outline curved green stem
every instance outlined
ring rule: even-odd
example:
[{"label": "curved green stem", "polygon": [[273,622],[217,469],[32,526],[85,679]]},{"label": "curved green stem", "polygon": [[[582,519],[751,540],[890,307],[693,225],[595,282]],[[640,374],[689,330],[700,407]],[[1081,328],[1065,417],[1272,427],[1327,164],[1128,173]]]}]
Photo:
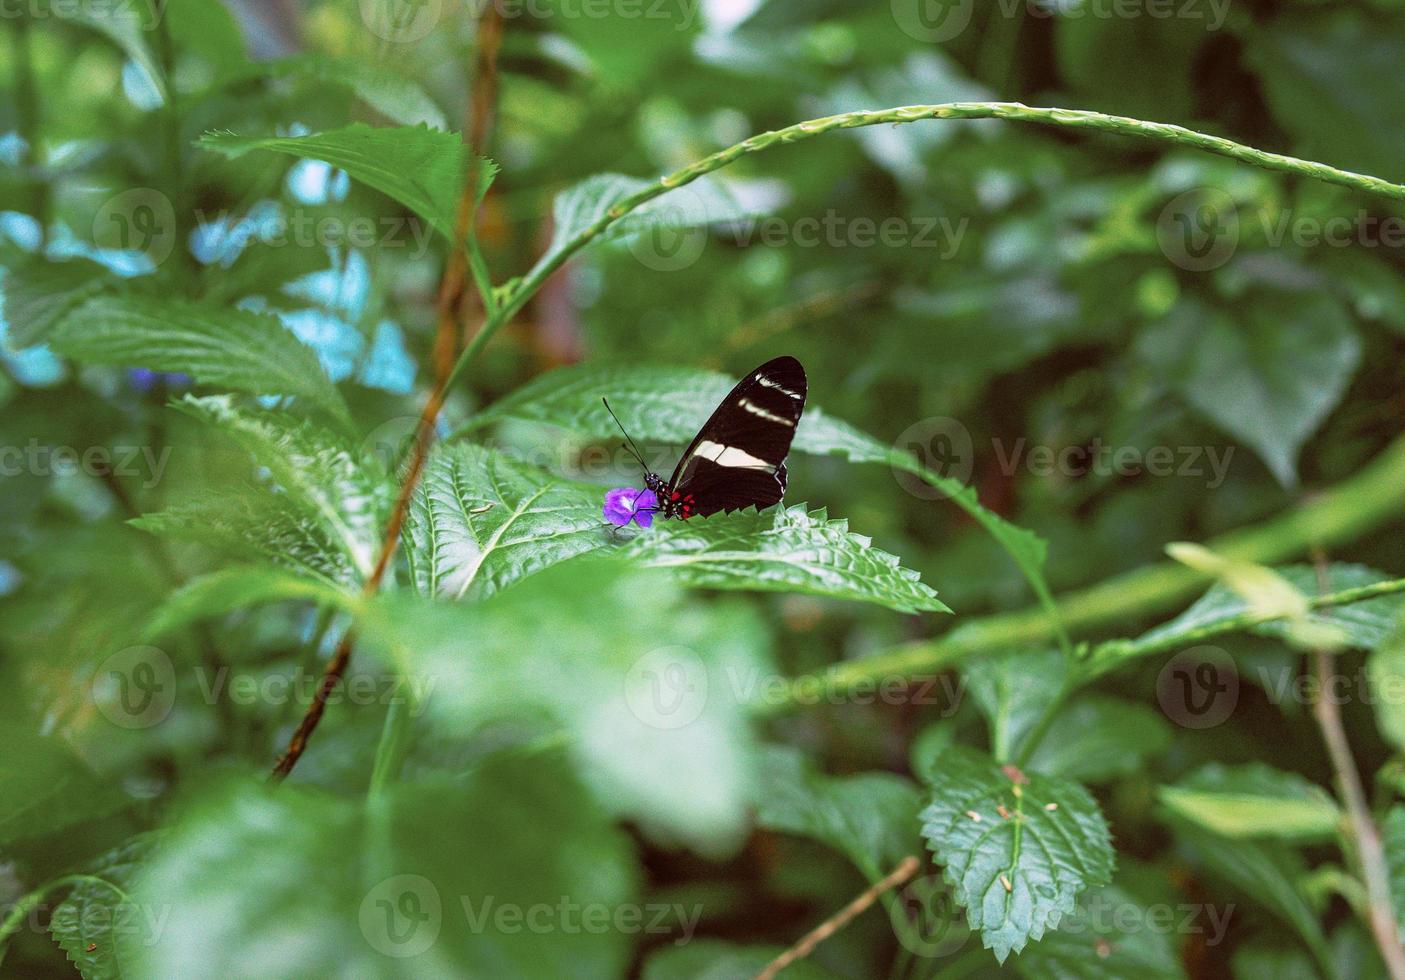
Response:
[{"label": "curved green stem", "polygon": [[618,220],[649,201],[726,166],[744,156],[777,146],[798,142],[836,130],[887,124],[902,124],[931,119],[999,119],[1081,129],[1144,138],[1219,154],[1261,168],[1304,176],[1405,201],[1405,185],[1303,159],[1256,149],[1227,139],[1173,125],[1084,110],[1031,107],[1015,102],[957,102],[850,112],[805,121],[783,129],[758,134],[693,163],[618,201],[608,212],[534,267],[463,351],[450,376],[451,385],[491,338],[541,287],[550,275]]}]

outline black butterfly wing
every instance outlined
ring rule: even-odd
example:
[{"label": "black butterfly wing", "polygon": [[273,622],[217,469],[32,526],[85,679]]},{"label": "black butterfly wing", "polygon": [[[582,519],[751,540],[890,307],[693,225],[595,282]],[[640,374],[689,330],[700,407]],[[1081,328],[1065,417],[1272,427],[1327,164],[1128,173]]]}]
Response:
[{"label": "black butterfly wing", "polygon": [[756,506],[764,508],[780,501],[786,488],[786,459],[803,410],[808,385],[803,367],[794,357],[782,356],[765,363],[745,376],[721,402],[683,454],[668,484],[669,501],[681,516],[704,515]]}]

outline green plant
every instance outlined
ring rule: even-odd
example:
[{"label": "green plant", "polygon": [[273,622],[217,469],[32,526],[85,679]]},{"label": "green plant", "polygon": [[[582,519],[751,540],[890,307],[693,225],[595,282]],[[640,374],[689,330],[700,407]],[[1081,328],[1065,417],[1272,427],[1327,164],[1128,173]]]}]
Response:
[{"label": "green plant", "polygon": [[[53,968],[57,948],[84,977],[208,974],[522,975],[867,975],[1183,976],[1197,957],[1223,958],[1230,913],[1236,974],[1405,975],[1400,687],[1405,626],[1389,535],[1404,519],[1405,443],[1376,404],[1405,319],[1398,269],[1373,255],[1264,269],[1239,256],[1208,286],[1199,254],[1159,246],[1147,216],[1172,192],[1214,183],[1245,214],[1271,211],[1291,192],[1300,211],[1326,217],[1359,200],[1394,214],[1405,186],[1170,123],[978,98],[829,114],[696,152],[686,83],[664,84],[678,37],[626,41],[562,10],[526,29],[495,7],[425,41],[463,72],[446,82],[404,56],[389,66],[347,53],[356,4],[315,4],[328,51],[252,63],[225,6],[174,0],[137,11],[39,5],[8,24],[18,168],[3,190],[25,233],[4,233],[5,449],[27,463],[6,477],[6,530],[0,844],[16,870],[0,951],[29,971]],[[946,130],[974,119],[1037,124],[1019,137],[966,129],[964,144],[863,144],[919,204],[923,153],[948,154],[971,211],[1001,211],[1001,173],[1039,203],[983,230],[987,257],[1008,248],[1037,269],[977,260],[946,275],[892,255],[853,275],[835,246],[793,272],[826,285],[799,293],[746,242],[680,263],[677,252],[765,217],[764,192],[723,174],[767,152],[827,174],[868,167],[837,134]],[[784,337],[819,368],[792,453],[827,489],[776,507],[612,535],[600,525],[604,486],[624,480],[602,394],[650,451],[684,443],[759,345],[882,299],[881,338]],[[960,405],[1007,432],[1008,379],[1044,386],[1026,407],[1046,440],[1077,448],[1106,424],[1135,447],[1226,432],[1258,459],[1219,496],[1098,474],[971,483],[945,469],[930,426],[890,443],[841,418],[852,413],[882,432]],[[588,264],[599,348],[584,359],[512,333],[528,310],[545,319],[568,262]],[[625,154],[593,152],[625,81],[661,85],[635,112],[666,176],[651,181],[609,172]],[[74,123],[47,97],[67,56],[126,86],[127,101],[91,96]],[[1340,664],[1358,662],[1381,737],[1362,750],[1335,697]],[[607,87],[551,113],[537,86],[574,56],[594,63]],[[946,62],[914,53],[897,76],[870,74],[864,96],[950,81]],[[1069,173],[1099,154],[1156,153],[1171,163],[1144,181],[1138,160],[1082,191]],[[549,236],[509,235],[577,165],[598,171],[551,195]],[[1184,905],[1225,918],[1214,934],[1154,925],[1159,912]],[[1253,675],[1269,700],[1313,708],[1230,719]],[[1315,769],[1265,742],[1288,730],[1326,746]],[[1294,51],[1270,30],[1239,25],[1265,65]],[[750,931],[736,919],[787,901],[805,902],[805,923],[778,913]],[[679,321],[628,322],[654,288]],[[298,241],[289,208],[340,238]],[[134,449],[85,454],[57,473],[54,446]],[[1264,67],[1271,101],[1289,99],[1293,77]],[[1084,238],[1075,258],[1047,259],[1074,225]],[[91,157],[70,145],[83,125],[102,132]],[[673,125],[692,134],[663,149],[650,141]],[[462,105],[464,135],[449,129],[442,105]],[[1377,319],[1367,358],[1355,318]],[[820,62],[838,35],[809,35]],[[1060,279],[1087,293],[1065,304]],[[889,475],[912,497],[893,505]]]}]

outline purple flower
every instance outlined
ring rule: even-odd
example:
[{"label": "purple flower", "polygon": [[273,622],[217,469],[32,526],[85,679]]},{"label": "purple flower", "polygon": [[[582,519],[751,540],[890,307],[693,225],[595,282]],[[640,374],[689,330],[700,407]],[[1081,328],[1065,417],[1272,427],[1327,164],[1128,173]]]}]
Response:
[{"label": "purple flower", "polygon": [[630,487],[610,489],[605,496],[603,514],[607,521],[619,527],[627,526],[633,520],[640,528],[647,528],[651,526],[658,503],[656,494],[651,490],[641,490]]},{"label": "purple flower", "polygon": [[189,376],[180,372],[161,372],[143,368],[132,368],[128,370],[128,381],[134,389],[143,393],[151,391],[159,384],[163,384],[168,387],[177,388],[187,387],[192,383]]}]

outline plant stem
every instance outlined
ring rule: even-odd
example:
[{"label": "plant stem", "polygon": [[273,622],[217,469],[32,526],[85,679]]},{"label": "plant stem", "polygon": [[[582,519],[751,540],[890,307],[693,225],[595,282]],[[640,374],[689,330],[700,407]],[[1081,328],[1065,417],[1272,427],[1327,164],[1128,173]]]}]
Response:
[{"label": "plant stem", "polygon": [[[447,397],[466,293],[468,241],[475,225],[481,154],[483,146],[469,146],[473,157],[460,194],[454,239],[445,264],[436,301],[437,321],[434,352],[435,380],[420,413],[410,459],[382,538],[377,559],[362,589],[367,598],[378,592],[392,562],[415,489],[426,464],[434,436],[435,425]],[[346,631],[330,659],[312,701],[285,749],[273,766],[272,779],[280,780],[291,773],[322,717],[328,698],[348,668],[354,643],[354,632]],[[482,88],[495,92],[495,85],[487,78],[496,72],[497,51],[501,41],[501,14],[496,4],[488,4],[479,23],[478,54],[473,80],[469,83],[471,117],[468,131],[485,139],[490,123],[480,115],[491,111],[492,105],[478,94]]]},{"label": "plant stem", "polygon": [[[1319,687],[1312,708],[1330,758],[1342,803],[1348,815],[1348,858],[1355,858],[1367,897],[1366,920],[1392,980],[1405,980],[1405,953],[1397,927],[1384,849],[1379,830],[1372,817],[1360,775],[1351,752],[1338,703],[1327,692],[1333,690],[1334,658],[1326,651],[1319,649],[1310,653]],[[1328,570],[1324,551],[1318,550],[1315,555],[1319,594],[1328,582]]]},{"label": "plant stem", "polygon": [[[1265,523],[1214,538],[1207,546],[1221,555],[1268,565],[1302,554],[1311,547],[1347,543],[1405,513],[1405,496],[1398,491],[1405,482],[1405,440],[1402,436],[1350,478]],[[761,713],[771,713],[803,703],[818,693],[845,692],[881,678],[925,676],[970,658],[998,651],[1049,644],[1056,625],[1044,608],[1033,607],[971,620],[942,637],[906,645],[889,652],[837,665],[822,673],[794,678],[779,699],[756,698],[751,707]],[[1065,625],[1072,630],[1092,630],[1109,625],[1121,626],[1176,607],[1208,584],[1210,577],[1178,563],[1162,562],[1111,578],[1061,598],[1058,604]],[[1137,648],[1134,655],[1147,655],[1155,649]]]},{"label": "plant stem", "polygon": [[755,980],[772,980],[786,967],[810,954],[818,944],[833,935],[877,901],[880,896],[910,879],[921,867],[921,861],[915,856],[908,856],[889,874],[863,892],[841,910],[803,937],[796,943],[777,957],[755,976]]}]

